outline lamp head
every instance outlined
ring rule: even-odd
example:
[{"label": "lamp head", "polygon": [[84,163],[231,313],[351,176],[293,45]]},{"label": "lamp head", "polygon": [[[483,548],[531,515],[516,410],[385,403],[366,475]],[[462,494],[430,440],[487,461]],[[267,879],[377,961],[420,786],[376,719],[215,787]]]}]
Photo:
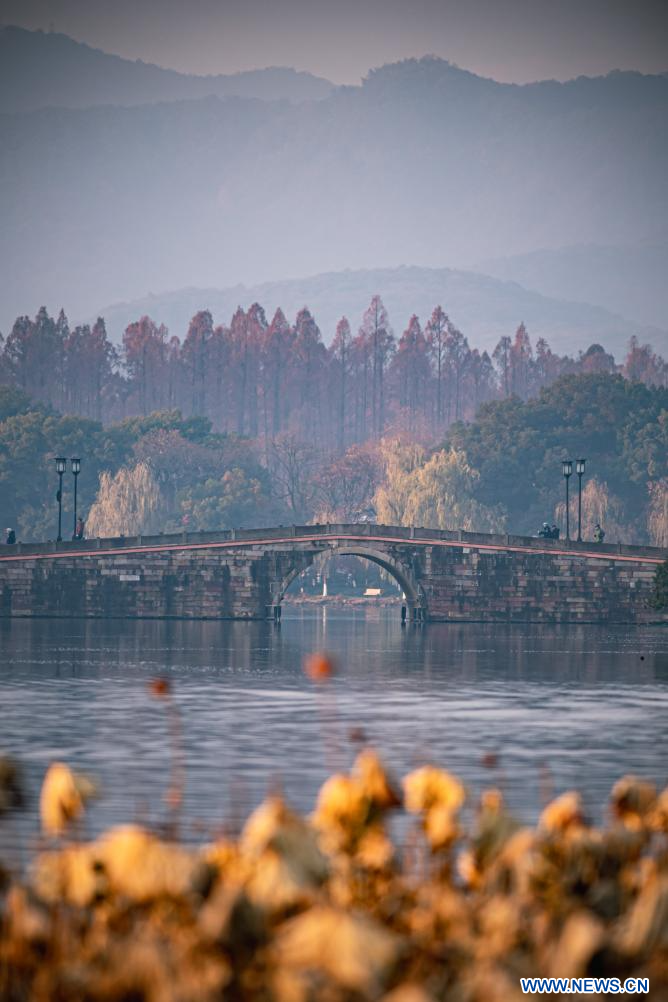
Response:
[{"label": "lamp head", "polygon": [[66,471],[66,467],[67,459],[64,457],[55,457],[56,470],[58,474],[62,474]]},{"label": "lamp head", "polygon": [[81,466],[81,462],[80,458],[71,457],[72,471],[75,475],[79,473]]},{"label": "lamp head", "polygon": [[569,477],[572,475],[572,471],[573,465],[572,460],[562,460],[562,470],[564,477]]},{"label": "lamp head", "polygon": [[579,475],[583,475],[585,471],[585,467],[586,459],[576,459],[576,473]]}]

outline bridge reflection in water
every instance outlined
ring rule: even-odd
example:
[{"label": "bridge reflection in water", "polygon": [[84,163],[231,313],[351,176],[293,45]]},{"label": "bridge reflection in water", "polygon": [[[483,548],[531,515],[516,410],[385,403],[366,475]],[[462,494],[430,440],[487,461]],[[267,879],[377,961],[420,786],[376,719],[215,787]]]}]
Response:
[{"label": "bridge reflection in water", "polygon": [[568,542],[511,536],[364,524],[356,525],[318,525],[94,540],[40,544],[17,544],[0,555],[0,616],[256,619],[276,617],[287,588],[300,573],[328,554],[359,556],[376,564],[395,578],[405,595],[409,620],[592,622],[627,622],[668,621],[668,615],[651,609],[655,569],[668,555],[668,551],[649,547]]}]

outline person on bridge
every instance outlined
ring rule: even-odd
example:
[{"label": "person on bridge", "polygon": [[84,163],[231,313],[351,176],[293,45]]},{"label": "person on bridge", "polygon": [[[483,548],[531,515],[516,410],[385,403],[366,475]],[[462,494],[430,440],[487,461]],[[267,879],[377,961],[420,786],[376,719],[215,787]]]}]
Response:
[{"label": "person on bridge", "polygon": [[84,524],[83,519],[79,517],[77,520],[75,530],[73,534],[73,540],[84,540]]},{"label": "person on bridge", "polygon": [[549,524],[546,522],[544,522],[543,525],[538,534],[539,538],[551,538],[551,532]]},{"label": "person on bridge", "polygon": [[596,523],[594,531],[594,541],[598,543],[603,543],[605,536],[605,532],[601,526],[600,523]]},{"label": "person on bridge", "polygon": [[6,528],[6,545],[14,545],[16,542],[16,535],[14,529],[10,527]]},{"label": "person on bridge", "polygon": [[560,536],[560,531],[559,527],[555,524],[553,524],[551,530],[551,538],[557,540],[558,540]]}]

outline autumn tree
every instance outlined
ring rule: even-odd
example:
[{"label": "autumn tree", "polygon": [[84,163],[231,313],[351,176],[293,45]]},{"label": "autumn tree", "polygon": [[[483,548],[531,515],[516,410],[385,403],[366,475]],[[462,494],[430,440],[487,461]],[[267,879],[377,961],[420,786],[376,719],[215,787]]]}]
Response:
[{"label": "autumn tree", "polygon": [[496,385],[494,367],[491,359],[487,351],[480,352],[477,348],[471,351],[469,358],[468,371],[472,393],[469,417],[474,417],[480,404],[493,399],[496,394]]},{"label": "autumn tree", "polygon": [[317,491],[319,506],[317,517],[319,521],[336,521],[353,522],[358,520],[362,512],[370,506],[379,482],[382,467],[376,447],[370,444],[364,445],[352,445],[345,453],[323,468],[318,477]]},{"label": "autumn tree", "polygon": [[480,475],[469,464],[464,453],[454,449],[438,451],[428,459],[401,466],[395,462],[388,465],[386,482],[377,495],[378,519],[394,518],[395,524],[412,525],[442,529],[487,532],[504,531],[506,522],[505,514],[500,506],[488,507],[478,501],[473,494]]},{"label": "autumn tree", "polygon": [[293,332],[282,310],[277,308],[267,331],[265,343],[265,358],[267,394],[266,406],[270,414],[271,437],[277,437],[286,425],[289,409],[285,380],[292,348]]},{"label": "autumn tree", "polygon": [[148,465],[143,461],[131,467],[123,467],[114,475],[105,471],[100,478],[98,493],[86,519],[86,533],[88,537],[128,536],[154,532],[160,529],[164,512],[161,494],[158,484]]},{"label": "autumn tree", "polygon": [[525,326],[522,322],[517,329],[510,350],[510,384],[511,392],[524,400],[528,397],[532,388],[533,362],[533,352],[529,336]]},{"label": "autumn tree", "polygon": [[[582,519],[581,532],[583,540],[593,540],[595,527],[598,522],[606,531],[606,542],[629,542],[634,534],[633,529],[625,523],[622,501],[612,493],[608,485],[597,478],[593,477],[586,482],[582,492]],[[569,508],[570,534],[573,539],[577,535],[578,515],[578,496],[572,495],[570,499]],[[558,524],[565,528],[566,501],[561,501],[555,505],[554,515]]]},{"label": "autumn tree", "polygon": [[594,343],[585,352],[580,355],[578,362],[578,367],[581,373],[598,373],[603,372],[613,374],[616,370],[615,361],[613,355],[609,353],[599,344]]},{"label": "autumn tree", "polygon": [[392,365],[393,380],[397,388],[398,405],[408,414],[408,430],[412,432],[416,430],[416,415],[418,410],[426,408],[427,388],[430,374],[427,344],[417,316],[413,315],[400,339]]},{"label": "autumn tree", "polygon": [[555,358],[551,350],[547,341],[542,337],[537,340],[535,348],[534,367],[534,386],[537,392],[544,386],[548,384],[553,379],[554,371],[553,367]]},{"label": "autumn tree", "polygon": [[648,483],[649,503],[648,507],[647,524],[648,537],[651,545],[665,548],[668,547],[668,478]]},{"label": "autumn tree", "polygon": [[103,318],[99,317],[92,328],[88,325],[78,326],[66,334],[64,344],[64,389],[65,409],[70,413],[75,413],[98,420],[102,420],[105,401],[109,396],[113,386],[113,373],[118,361],[117,353],[107,337],[106,327]]},{"label": "autumn tree", "polygon": [[434,309],[426,328],[426,336],[429,356],[435,369],[436,377],[436,422],[440,425],[443,421],[444,414],[443,409],[443,381],[446,351],[446,343],[449,327],[449,319],[439,304]]},{"label": "autumn tree", "polygon": [[57,407],[63,406],[64,370],[64,344],[69,331],[67,320],[62,310],[57,322],[50,316],[45,307],[41,307],[33,321],[27,316],[18,317],[4,345],[4,357],[7,368],[14,384],[38,401]]},{"label": "autumn tree", "polygon": [[654,352],[650,344],[641,345],[637,336],[633,335],[630,340],[626,357],[623,364],[622,370],[625,377],[632,381],[642,382],[648,385],[657,386],[668,386],[668,366],[664,360]]},{"label": "autumn tree", "polygon": [[496,370],[502,396],[507,399],[511,394],[511,356],[512,342],[510,337],[504,335],[499,340],[493,352],[492,357]]},{"label": "autumn tree", "polygon": [[[452,322],[448,321],[445,342],[445,360],[450,388],[448,395],[448,422],[453,418],[458,421],[462,415],[462,388],[470,357],[470,350],[467,339],[462,333]],[[454,407],[450,409],[453,402]]]},{"label": "autumn tree", "polygon": [[[543,337],[537,340],[534,353],[525,326],[520,324],[513,339],[502,337],[491,355],[469,345],[468,339],[437,305],[423,334],[416,316],[410,319],[398,351],[381,297],[375,295],[364,313],[357,336],[353,337],[346,317],[341,319],[329,350],[325,346],[314,314],[305,306],[291,325],[279,308],[269,324],[260,303],[236,310],[230,322],[215,325],[210,311],[201,309],[192,319],[182,341],[146,315],[126,327],[119,351],[110,342],[103,319],[71,328],[62,309],[55,321],[43,307],[34,319],[19,316],[5,342],[0,337],[0,381],[16,387],[47,407],[108,422],[174,408],[210,419],[216,430],[258,440],[268,466],[270,441],[286,433],[341,455],[351,442],[378,441],[389,424],[433,445],[452,422],[473,419],[481,406],[497,397],[530,399],[563,376],[610,374],[617,370],[612,356],[596,343],[576,358],[555,354]],[[633,337],[623,369],[633,385],[665,386],[668,380],[665,361]]]},{"label": "autumn tree", "polygon": [[[246,335],[248,343],[248,362],[247,395],[248,423],[249,435],[253,438],[258,437],[259,423],[260,390],[264,397],[265,383],[265,376],[262,365],[267,334],[268,325],[263,307],[255,301],[250,307],[247,314]],[[265,433],[267,429],[266,419],[264,423]]]},{"label": "autumn tree", "polygon": [[371,432],[373,438],[382,437],[385,421],[385,372],[394,350],[394,340],[387,312],[379,295],[374,295],[363,317],[360,332],[365,348],[364,356],[369,360],[371,380],[370,392]]},{"label": "autumn tree", "polygon": [[316,476],[317,468],[317,454],[313,446],[298,439],[290,433],[284,433],[272,441],[269,452],[269,470],[273,494],[276,499],[296,522],[304,522],[312,517],[314,499],[317,494]]},{"label": "autumn tree", "polygon": [[413,482],[413,474],[426,461],[426,451],[422,446],[414,442],[408,442],[395,438],[383,440],[379,449],[379,453],[383,474],[381,483],[374,497],[374,502],[379,522],[396,525],[403,524],[402,520],[408,504]]},{"label": "autumn tree", "polygon": [[157,325],[149,316],[143,316],[139,321],[129,324],[124,333],[122,345],[125,367],[133,386],[136,390],[139,413],[146,414],[165,405],[164,391],[165,385],[164,370],[167,353],[167,328],[163,325]]},{"label": "autumn tree", "polygon": [[335,368],[338,385],[336,394],[338,431],[337,440],[339,451],[343,451],[346,438],[346,407],[350,366],[351,338],[350,324],[345,316],[339,320],[336,329],[336,333],[330,350],[331,356],[335,363]]},{"label": "autumn tree", "polygon": [[209,349],[213,334],[213,320],[210,312],[206,310],[199,312],[191,319],[186,337],[181,352],[183,364],[188,375],[191,390],[190,413],[200,415],[207,414],[207,380]]},{"label": "autumn tree", "polygon": [[321,333],[310,311],[305,306],[297,315],[295,322],[293,348],[293,377],[295,381],[301,417],[300,423],[303,436],[312,441],[317,440],[320,431],[322,380],[327,359],[327,354],[321,339]]},{"label": "autumn tree", "polygon": [[[213,328],[207,342],[206,361],[206,378],[208,406],[208,414],[220,431],[229,428],[229,403],[232,392],[232,376],[230,332],[224,325],[218,325]],[[172,381],[174,385],[178,385],[178,374],[179,370],[178,359],[179,347],[177,343],[174,347],[174,358],[178,360]]]},{"label": "autumn tree", "polygon": [[230,338],[231,358],[234,375],[234,398],[236,402],[236,433],[243,436],[246,429],[246,410],[247,390],[251,365],[247,317],[243,309],[239,306],[233,315],[230,326]]}]

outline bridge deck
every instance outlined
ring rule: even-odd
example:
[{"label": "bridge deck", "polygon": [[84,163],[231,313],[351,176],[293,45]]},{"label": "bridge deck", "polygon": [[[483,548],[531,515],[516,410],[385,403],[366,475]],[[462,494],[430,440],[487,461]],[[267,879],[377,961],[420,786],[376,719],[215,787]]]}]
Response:
[{"label": "bridge deck", "polygon": [[598,544],[520,536],[365,524],[355,525],[322,525],[281,527],[265,529],[235,529],[219,532],[182,533],[165,535],[108,538],[72,542],[18,543],[8,552],[0,552],[0,562],[29,561],[78,556],[85,557],[129,553],[208,549],[240,549],[245,547],[305,543],[324,543],[368,544],[374,542],[404,544],[409,543],[414,546],[463,547],[493,551],[547,554],[618,561],[633,561],[656,566],[668,558],[668,549],[620,544]]}]

